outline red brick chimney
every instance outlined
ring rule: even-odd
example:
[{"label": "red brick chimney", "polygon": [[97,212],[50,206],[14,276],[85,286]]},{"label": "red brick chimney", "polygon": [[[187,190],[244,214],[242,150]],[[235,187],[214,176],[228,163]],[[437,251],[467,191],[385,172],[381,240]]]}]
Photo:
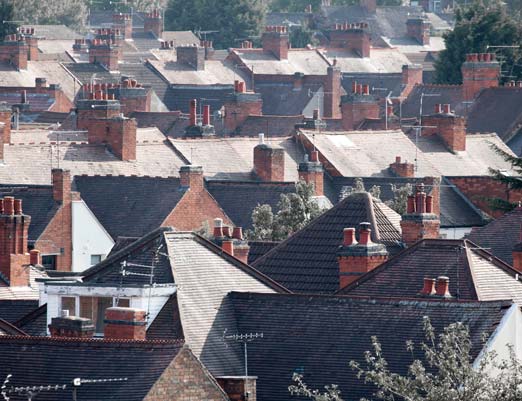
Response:
[{"label": "red brick chimney", "polygon": [[89,49],[89,62],[98,64],[102,65],[110,71],[119,71],[120,51],[119,46],[115,43],[98,39],[92,39]]},{"label": "red brick chimney", "polygon": [[105,323],[104,332],[104,338],[107,339],[146,340],[146,311],[140,309],[124,307],[111,307],[106,309],[104,323]]},{"label": "red brick chimney", "polygon": [[28,65],[28,56],[29,48],[23,37],[17,34],[6,35],[3,42],[0,43],[0,61],[9,63],[19,70],[26,70]]},{"label": "red brick chimney", "polygon": [[233,240],[234,254],[235,257],[243,262],[243,263],[248,264],[248,257],[250,248],[248,244],[248,241],[244,239],[243,234],[242,227],[234,227],[232,235]]},{"label": "red brick chimney", "polygon": [[93,323],[90,319],[73,316],[68,316],[68,314],[64,314],[64,316],[52,318],[51,322],[48,326],[51,337],[87,338],[92,338],[95,331],[95,327]]},{"label": "red brick chimney", "polygon": [[330,41],[329,48],[345,48],[356,53],[361,57],[365,58],[370,57],[370,47],[371,41],[368,24],[364,22],[351,24],[346,23],[342,24],[335,24],[334,29],[330,31]]},{"label": "red brick chimney", "polygon": [[364,222],[359,224],[359,242],[356,241],[354,228],[345,228],[343,235],[343,242],[337,254],[339,266],[339,277],[340,289],[353,282],[366,273],[374,269],[387,260],[388,254],[385,245],[372,242],[370,223]]},{"label": "red brick chimney", "polygon": [[399,177],[403,177],[408,178],[414,177],[415,173],[415,167],[413,163],[410,163],[406,161],[404,162],[403,163],[400,156],[396,156],[396,159],[394,163],[390,164],[390,169],[393,174]]},{"label": "red brick chimney", "polygon": [[89,99],[77,100],[77,121],[76,125],[78,130],[88,130],[95,120],[108,119],[120,116],[121,112],[121,105],[118,100],[108,99],[107,95],[101,89],[89,94]]},{"label": "red brick chimney", "polygon": [[196,190],[198,191],[203,189],[204,185],[203,170],[201,166],[189,165],[181,166],[179,173],[180,175],[180,186],[188,188],[191,190]]},{"label": "red brick chimney", "polygon": [[262,101],[261,94],[252,92],[247,92],[245,89],[245,82],[235,81],[235,89],[233,94],[227,97],[224,103],[224,125],[227,133],[232,133],[245,122],[248,117],[252,115],[258,116],[262,115]]},{"label": "red brick chimney", "polygon": [[120,13],[114,13],[112,19],[113,27],[120,30],[124,35],[125,39],[132,39],[132,29],[133,27],[132,22],[132,18],[130,14]]},{"label": "red brick chimney", "polygon": [[413,89],[415,85],[423,83],[423,72],[422,65],[418,64],[412,64],[408,65],[402,65],[402,79],[403,89],[400,96],[407,97]]},{"label": "red brick chimney", "polygon": [[115,99],[119,100],[121,111],[127,116],[136,111],[150,112],[152,92],[150,88],[146,88],[133,79],[127,78],[116,84],[107,84],[107,92],[110,98],[114,97]]},{"label": "red brick chimney", "polygon": [[157,38],[161,38],[163,31],[163,22],[160,10],[155,9],[151,12],[146,14],[144,21],[144,32],[151,32]]},{"label": "red brick chimney", "polygon": [[21,26],[19,32],[28,46],[28,60],[33,61],[38,61],[39,50],[38,47],[38,39],[35,33],[34,28],[30,27],[25,28]]},{"label": "red brick chimney", "polygon": [[439,297],[447,298],[451,298],[451,295],[449,289],[449,278],[445,276],[439,276],[437,279],[436,286],[435,291],[436,289],[435,295]]},{"label": "red brick chimney", "polygon": [[422,290],[419,293],[419,295],[428,296],[435,295],[436,292],[435,287],[435,279],[431,278],[424,278]]},{"label": "red brick chimney", "polygon": [[5,144],[9,144],[11,137],[11,121],[12,111],[10,106],[6,103],[0,103],[0,123],[4,124],[3,128],[3,132],[2,139],[0,139],[0,143]]},{"label": "red brick chimney", "polygon": [[4,197],[0,202],[0,273],[8,280],[10,287],[23,286],[29,286],[29,272],[30,256],[27,251],[28,247],[28,229],[31,221],[31,217],[23,214],[22,207],[22,200],[11,197]]},{"label": "red brick chimney", "polygon": [[254,173],[261,181],[270,182],[280,182],[284,181],[285,157],[284,150],[280,147],[273,146],[264,142],[264,134],[259,134],[259,144],[254,149]]},{"label": "red brick chimney", "polygon": [[324,86],[324,94],[323,101],[324,105],[323,116],[327,118],[333,118],[337,119],[341,118],[341,112],[340,108],[341,98],[341,70],[336,64],[336,60],[334,60],[334,64],[327,69],[327,74]]},{"label": "red brick chimney", "polygon": [[108,119],[90,120],[88,126],[88,140],[90,144],[105,144],[113,154],[121,160],[126,161],[132,161],[136,160],[136,140],[137,124],[135,119],[131,119],[121,116],[117,117],[113,117]]},{"label": "red brick chimney", "polygon": [[180,46],[176,47],[177,63],[182,64],[191,68],[197,71],[201,71],[205,70],[205,49],[196,44],[191,45]]},{"label": "red brick chimney", "polygon": [[319,152],[315,150],[311,152],[310,159],[305,155],[305,161],[299,164],[298,169],[299,180],[304,181],[308,183],[313,183],[316,196],[324,196],[324,171],[321,163],[319,160]]},{"label": "red brick chimney", "polygon": [[[422,123],[428,128],[423,128],[423,136],[438,134],[445,143],[451,152],[466,151],[466,122],[465,117],[457,116],[452,112],[449,104],[443,104],[441,105],[436,105],[435,114],[423,116]],[[433,126],[437,128],[429,128]]]},{"label": "red brick chimney", "polygon": [[407,27],[407,36],[415,40],[420,44],[424,46],[425,45],[429,45],[430,41],[430,22],[424,18],[420,17],[413,18],[409,18],[406,23]]},{"label": "red brick chimney", "polygon": [[262,35],[262,47],[264,52],[268,52],[273,54],[278,60],[288,60],[288,53],[290,45],[288,31],[286,26],[267,26],[264,33]]},{"label": "red brick chimney", "polygon": [[353,93],[343,96],[342,99],[341,109],[342,113],[342,125],[343,129],[348,131],[355,130],[359,127],[359,125],[367,119],[379,119],[380,115],[380,109],[378,101],[376,97],[370,94],[369,85],[354,84]]},{"label": "red brick chimney", "polygon": [[433,200],[432,196],[428,195],[424,192],[424,184],[420,184],[416,189],[416,194],[408,197],[407,209],[407,213],[402,216],[401,225],[403,242],[409,246],[422,239],[435,239],[439,237],[440,221],[438,216],[433,212]]},{"label": "red brick chimney", "polygon": [[69,170],[57,169],[52,169],[52,177],[53,195],[53,199],[57,202],[63,204],[67,204],[71,202],[71,175]]},{"label": "red brick chimney", "polygon": [[377,6],[377,1],[375,0],[360,0],[359,3],[360,7],[361,7],[366,10],[367,13],[375,14]]},{"label": "red brick chimney", "polygon": [[466,55],[466,61],[462,64],[461,71],[462,71],[463,83],[462,87],[464,100],[469,101],[473,100],[482,89],[500,86],[498,81],[500,74],[500,64],[496,61],[496,57],[494,53],[484,53],[478,54],[475,53]]}]

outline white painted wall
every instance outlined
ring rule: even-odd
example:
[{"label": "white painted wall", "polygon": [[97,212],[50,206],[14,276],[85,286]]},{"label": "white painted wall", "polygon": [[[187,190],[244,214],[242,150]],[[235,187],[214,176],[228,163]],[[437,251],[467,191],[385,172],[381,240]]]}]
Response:
[{"label": "white painted wall", "polygon": [[99,222],[83,200],[72,201],[72,271],[77,272],[83,271],[91,266],[91,255],[102,255],[103,260],[114,245],[114,241]]},{"label": "white painted wall", "polygon": [[440,238],[449,239],[460,239],[464,238],[464,236],[471,232],[472,228],[470,227],[455,227],[453,228],[441,228],[440,231]]}]

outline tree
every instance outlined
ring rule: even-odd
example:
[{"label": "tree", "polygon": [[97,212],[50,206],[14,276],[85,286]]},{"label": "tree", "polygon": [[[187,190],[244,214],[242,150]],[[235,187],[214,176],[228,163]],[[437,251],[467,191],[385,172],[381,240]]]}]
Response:
[{"label": "tree", "polygon": [[318,41],[313,38],[313,32],[309,29],[305,27],[299,26],[298,27],[294,27],[290,29],[290,41],[292,48],[305,48],[309,44],[315,45]]},{"label": "tree", "polygon": [[[376,399],[391,401],[400,399],[410,401],[514,401],[522,398],[522,387],[520,383],[522,365],[517,359],[512,346],[508,346],[510,351],[509,358],[500,360],[494,351],[484,351],[476,364],[472,356],[472,344],[467,326],[458,322],[447,326],[438,337],[428,317],[424,321],[425,342],[417,345],[410,341],[406,341],[406,351],[413,353],[419,350],[423,358],[412,360],[405,375],[394,373],[390,370],[377,337],[372,337],[372,349],[364,354],[364,365],[351,360],[350,365],[360,380],[374,384],[377,390],[374,395]],[[325,392],[309,389],[300,375],[294,375],[294,384],[289,387],[290,393],[308,397],[318,401],[342,401],[341,394],[337,386],[326,386]]]},{"label": "tree", "polygon": [[[435,64],[437,83],[462,84],[461,68],[467,53],[483,53],[489,50],[486,46],[521,46],[522,42],[520,25],[510,16],[505,12],[500,3],[485,4],[476,0],[469,7],[457,9],[455,27],[452,31],[444,35],[446,47],[441,53]],[[522,77],[521,59],[522,55],[520,48],[492,48],[488,51],[496,51],[498,58],[502,60],[503,81]]]},{"label": "tree", "polygon": [[282,194],[278,206],[278,212],[274,215],[270,205],[258,205],[254,210],[252,214],[253,230],[248,232],[249,239],[257,240],[268,240],[279,241],[283,240],[306,225],[312,220],[320,215],[322,211],[314,198],[314,188],[312,183],[307,183],[303,181],[299,181],[296,185],[296,193]]},{"label": "tree", "polygon": [[17,25],[14,21],[14,8],[13,3],[9,0],[0,0],[0,17],[2,21],[11,21],[9,22],[2,22],[0,29],[0,41],[4,40],[5,36],[16,32]]},{"label": "tree", "polygon": [[215,48],[224,48],[237,46],[236,39],[243,39],[259,35],[263,23],[266,10],[265,2],[261,0],[223,0],[218,3],[214,0],[169,0],[165,15],[165,25],[168,30],[218,31],[208,37],[213,39]]},{"label": "tree", "polygon": [[[522,165],[522,158],[515,156],[505,151],[494,144],[490,145],[497,154],[501,155],[506,162],[510,163],[516,174],[505,175],[501,170],[489,168],[489,170],[491,175],[497,182],[505,184],[508,191],[521,191],[522,189]],[[509,211],[515,208],[519,204],[496,198],[488,198],[487,200],[490,207],[495,210]]]},{"label": "tree", "polygon": [[11,0],[16,5],[14,15],[15,20],[19,20],[24,21],[24,24],[63,24],[78,30],[84,27],[87,16],[87,8],[84,0]]},{"label": "tree", "polygon": [[406,184],[399,187],[393,184],[392,183],[391,189],[393,193],[393,199],[390,200],[384,203],[396,212],[401,215],[405,214],[407,210],[407,202],[408,196],[413,193],[413,188],[411,184]]}]

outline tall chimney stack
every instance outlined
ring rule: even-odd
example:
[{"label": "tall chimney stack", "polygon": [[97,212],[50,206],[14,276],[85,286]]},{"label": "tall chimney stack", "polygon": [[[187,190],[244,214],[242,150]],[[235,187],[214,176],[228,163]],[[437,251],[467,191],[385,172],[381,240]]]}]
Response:
[{"label": "tall chimney stack", "polygon": [[499,86],[500,66],[499,62],[496,59],[495,53],[466,54],[466,60],[461,67],[463,82],[462,88],[463,92],[463,97],[465,101],[472,101],[482,89]]},{"label": "tall chimney stack", "polygon": [[290,45],[288,31],[286,26],[267,26],[264,33],[262,35],[262,47],[264,52],[272,53],[276,59],[281,60],[288,60],[288,53]]},{"label": "tall chimney stack", "polygon": [[319,159],[319,152],[315,150],[311,152],[310,159],[305,156],[305,161],[299,164],[298,169],[299,180],[305,181],[305,182],[313,184],[315,193],[315,196],[324,196],[324,172],[323,167]]},{"label": "tall chimney stack", "polygon": [[401,225],[403,242],[409,246],[422,239],[435,239],[439,237],[440,221],[438,216],[433,212],[433,200],[432,196],[428,195],[424,192],[424,184],[420,184],[416,189],[416,194],[408,197],[407,206],[407,213],[402,216]]},{"label": "tall chimney stack", "polygon": [[124,307],[111,307],[106,309],[104,323],[105,323],[104,332],[104,339],[110,339],[141,340],[146,340],[146,310]]},{"label": "tall chimney stack", "polygon": [[259,134],[260,142],[254,149],[254,174],[261,180],[267,182],[280,182],[284,181],[285,157],[284,149],[280,147],[264,143],[264,134]]}]

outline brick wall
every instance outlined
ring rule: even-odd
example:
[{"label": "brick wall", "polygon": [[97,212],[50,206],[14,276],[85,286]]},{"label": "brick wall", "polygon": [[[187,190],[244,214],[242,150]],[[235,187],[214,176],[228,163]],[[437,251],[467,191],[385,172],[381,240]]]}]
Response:
[{"label": "brick wall", "polygon": [[122,13],[115,13],[112,18],[113,27],[121,30],[124,35],[125,39],[132,39],[132,19],[130,14]]},{"label": "brick wall", "polygon": [[364,274],[374,269],[387,260],[387,256],[379,255],[374,256],[341,256],[338,258],[339,266],[339,275],[340,288],[342,288],[357,280]]},{"label": "brick wall", "polygon": [[500,65],[495,58],[495,54],[491,53],[485,53],[483,54],[469,54],[466,56],[466,60],[462,65],[463,86],[462,87],[464,100],[468,101],[473,100],[482,89],[486,88],[499,86]]},{"label": "brick wall", "polygon": [[116,117],[109,119],[89,120],[87,128],[88,130],[88,140],[90,144],[106,144],[114,155],[120,159],[126,161],[136,160],[136,136],[137,124],[135,119],[124,118],[120,117]]},{"label": "brick wall", "polygon": [[428,126],[434,126],[438,128],[427,128],[423,129],[423,135],[426,136],[436,134],[438,134],[445,143],[451,152],[466,151],[466,122],[465,118],[451,113],[443,113],[423,117],[423,125]]},{"label": "brick wall", "polygon": [[407,97],[411,92],[416,84],[423,84],[423,72],[422,65],[418,64],[413,65],[403,65],[402,70],[402,79],[403,89],[401,93],[401,97]]},{"label": "brick wall", "polygon": [[227,132],[232,132],[236,130],[236,128],[242,125],[250,115],[262,115],[262,100],[260,95],[258,94],[248,92],[246,93],[236,93],[224,103],[225,112],[224,125]]},{"label": "brick wall", "polygon": [[335,66],[330,66],[327,70],[327,74],[324,86],[324,109],[323,113],[324,117],[329,118],[341,118],[341,112],[340,108],[341,98],[341,71],[339,67]]},{"label": "brick wall", "polygon": [[334,48],[345,48],[356,53],[361,57],[370,57],[370,45],[371,43],[370,34],[368,30],[368,24],[364,23],[358,23],[356,24],[336,24],[334,30],[330,31],[330,42],[329,47]]},{"label": "brick wall", "polygon": [[143,401],[198,401],[202,400],[209,401],[228,401],[229,399],[210,374],[196,357],[192,353],[186,345],[172,361],[150,390]]},{"label": "brick wall", "polygon": [[159,10],[154,10],[151,12],[146,14],[144,21],[144,32],[151,32],[158,38],[162,38],[163,26],[163,21]]},{"label": "brick wall", "polygon": [[379,119],[380,115],[380,108],[378,102],[370,96],[361,95],[368,99],[367,100],[363,98],[350,101],[344,101],[342,105],[342,126],[344,130],[354,130],[366,119]]},{"label": "brick wall", "polygon": [[285,161],[285,156],[284,149],[266,144],[259,144],[254,149],[254,172],[262,181],[269,182],[279,182],[284,181]]},{"label": "brick wall", "polygon": [[411,38],[416,40],[419,44],[424,45],[429,45],[430,41],[430,23],[426,20],[422,18],[412,18],[407,20],[407,35]]},{"label": "brick wall", "polygon": [[187,46],[180,46],[176,47],[177,62],[183,64],[192,68],[197,71],[201,71],[205,69],[205,49],[197,45],[189,45]]},{"label": "brick wall", "polygon": [[290,46],[289,41],[289,37],[286,26],[273,26],[269,27],[266,27],[267,31],[263,33],[262,38],[262,45],[263,51],[272,53],[278,60],[284,60],[288,59],[288,51]]},{"label": "brick wall", "polygon": [[20,70],[27,70],[28,53],[29,49],[27,45],[23,39],[19,38],[18,35],[8,35],[4,42],[0,43],[0,62],[6,62],[12,64],[16,68]]}]

